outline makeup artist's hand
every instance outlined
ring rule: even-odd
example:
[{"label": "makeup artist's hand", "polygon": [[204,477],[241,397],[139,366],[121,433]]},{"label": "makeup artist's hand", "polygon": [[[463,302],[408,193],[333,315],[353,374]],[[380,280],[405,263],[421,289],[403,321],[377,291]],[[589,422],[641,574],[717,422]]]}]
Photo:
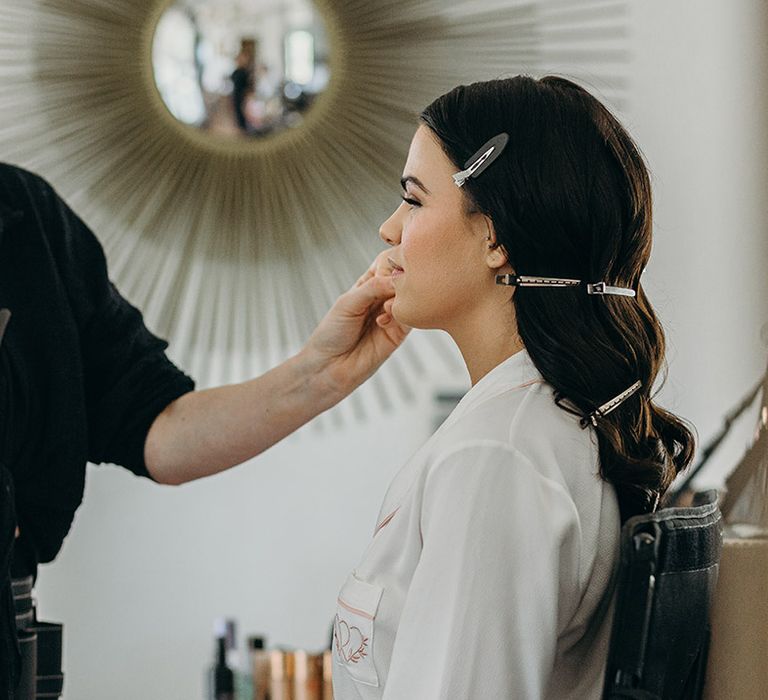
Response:
[{"label": "makeup artist's hand", "polygon": [[391,309],[394,298],[394,290],[391,280],[391,268],[387,260],[389,250],[381,252],[368,269],[349,290],[340,296],[312,334],[303,351],[319,363],[331,390],[346,395],[372,375],[403,341],[411,329],[397,322],[392,316]]},{"label": "makeup artist's hand", "polygon": [[146,439],[144,454],[147,467],[154,480],[160,483],[173,485],[212,475],[254,457],[342,399],[370,376],[404,340],[410,329],[396,322],[390,315],[394,294],[386,252],[378,256],[369,269],[349,290],[340,296],[315,330],[301,351],[262,375],[246,382],[187,393],[169,404],[155,420]]}]

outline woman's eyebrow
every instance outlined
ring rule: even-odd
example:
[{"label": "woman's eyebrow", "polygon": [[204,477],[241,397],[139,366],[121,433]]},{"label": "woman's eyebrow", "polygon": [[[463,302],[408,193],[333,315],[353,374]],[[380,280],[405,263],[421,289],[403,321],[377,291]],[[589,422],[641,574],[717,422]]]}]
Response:
[{"label": "woman's eyebrow", "polygon": [[400,179],[401,186],[404,191],[406,190],[406,184],[410,181],[422,190],[426,194],[431,194],[430,192],[417,177],[411,175],[407,175]]}]

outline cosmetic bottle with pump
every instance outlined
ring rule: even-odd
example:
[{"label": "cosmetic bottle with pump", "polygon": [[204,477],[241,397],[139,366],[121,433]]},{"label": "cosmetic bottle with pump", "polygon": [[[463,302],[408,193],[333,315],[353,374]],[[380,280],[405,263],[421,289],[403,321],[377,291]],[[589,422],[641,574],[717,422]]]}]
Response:
[{"label": "cosmetic bottle with pump", "polygon": [[246,653],[242,653],[238,644],[237,625],[235,619],[227,618],[224,622],[226,633],[226,653],[227,667],[233,672],[234,680],[234,700],[252,700],[253,696],[252,675],[249,660]]},{"label": "cosmetic bottle with pump", "polygon": [[227,634],[226,621],[222,620],[218,620],[216,624],[216,660],[209,673],[210,700],[235,700],[234,691],[234,673],[227,663]]}]

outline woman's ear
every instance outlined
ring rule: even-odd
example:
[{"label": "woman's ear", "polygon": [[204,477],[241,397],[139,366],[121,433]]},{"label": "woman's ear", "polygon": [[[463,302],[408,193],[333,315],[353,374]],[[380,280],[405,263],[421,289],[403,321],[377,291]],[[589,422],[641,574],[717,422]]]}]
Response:
[{"label": "woman's ear", "polygon": [[498,269],[508,265],[508,257],[502,246],[500,244],[499,246],[489,250],[486,259],[488,266],[493,269]]},{"label": "woman's ear", "polygon": [[486,262],[491,269],[499,269],[508,263],[508,256],[502,245],[497,241],[494,227],[492,221],[485,215],[487,230],[486,242],[488,249],[486,257]]}]

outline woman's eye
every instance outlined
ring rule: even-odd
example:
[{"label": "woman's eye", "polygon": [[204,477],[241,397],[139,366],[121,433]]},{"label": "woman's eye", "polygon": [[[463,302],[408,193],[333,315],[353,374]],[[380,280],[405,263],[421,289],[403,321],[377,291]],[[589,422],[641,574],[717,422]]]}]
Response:
[{"label": "woman's eye", "polygon": [[420,204],[418,201],[402,196],[401,195],[401,199],[407,203],[413,206],[420,206]]}]

